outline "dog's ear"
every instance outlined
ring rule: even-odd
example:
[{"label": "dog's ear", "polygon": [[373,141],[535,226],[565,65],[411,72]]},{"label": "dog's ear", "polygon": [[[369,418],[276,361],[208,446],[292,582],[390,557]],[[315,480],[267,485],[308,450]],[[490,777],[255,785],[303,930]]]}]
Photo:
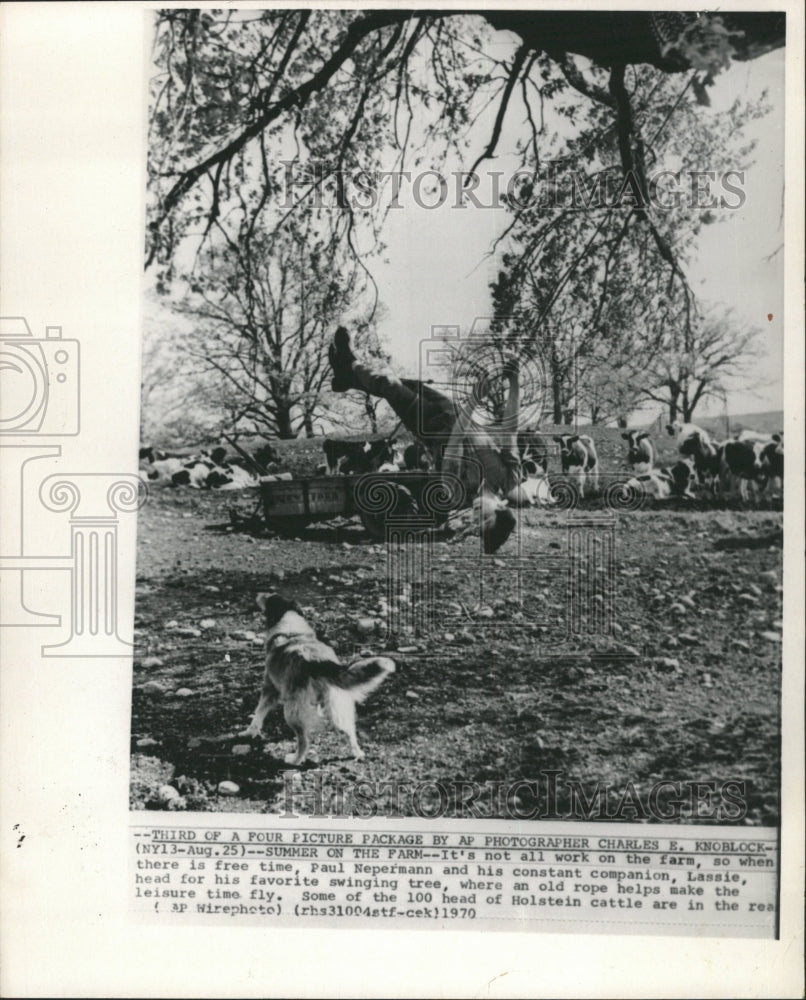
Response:
[{"label": "dog's ear", "polygon": [[289,611],[295,611],[299,614],[299,609],[295,603],[286,599],[277,593],[262,593],[257,595],[257,603],[264,615],[266,626],[272,627]]},{"label": "dog's ear", "polygon": [[580,439],[580,435],[573,435],[569,437],[569,443],[572,444],[578,442]]},{"label": "dog's ear", "polygon": [[630,436],[631,435],[627,432],[623,432],[621,435],[622,439],[627,440],[629,440]]},{"label": "dog's ear", "polygon": [[649,438],[650,434],[646,431],[639,433],[636,440],[639,441]]},{"label": "dog's ear", "polygon": [[258,608],[265,613],[266,611],[268,601],[277,595],[272,593],[262,592],[257,594],[256,601]]}]

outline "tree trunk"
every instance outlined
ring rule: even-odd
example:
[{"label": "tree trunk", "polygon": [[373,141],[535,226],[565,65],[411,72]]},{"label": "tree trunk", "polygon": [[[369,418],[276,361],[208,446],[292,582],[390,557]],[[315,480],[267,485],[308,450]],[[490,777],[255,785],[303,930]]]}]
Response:
[{"label": "tree trunk", "polygon": [[291,416],[291,408],[290,404],[284,403],[277,403],[275,407],[275,417],[277,426],[278,436],[281,439],[287,440],[295,437],[292,427]]},{"label": "tree trunk", "polygon": [[378,430],[378,425],[376,407],[372,397],[368,394],[366,394],[364,404],[366,414],[370,424],[372,434],[377,436]]},{"label": "tree trunk", "polygon": [[303,424],[305,436],[309,438],[315,437],[312,419],[312,414],[306,410],[303,417]]},{"label": "tree trunk", "polygon": [[623,415],[619,415],[617,418],[617,425],[619,429],[626,429],[628,426],[628,422],[627,417]]}]

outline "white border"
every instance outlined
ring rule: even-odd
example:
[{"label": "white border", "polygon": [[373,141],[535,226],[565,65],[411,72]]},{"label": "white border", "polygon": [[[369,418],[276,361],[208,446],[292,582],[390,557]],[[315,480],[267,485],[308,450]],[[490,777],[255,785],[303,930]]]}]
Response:
[{"label": "white border", "polygon": [[[799,996],[802,990],[803,920],[803,343],[803,7],[795,0],[777,3],[731,3],[735,9],[786,9],[788,17],[786,173],[786,427],[788,456],[785,553],[784,806],[781,941],[773,942],[446,932],[339,932],[149,927],[132,921],[125,909],[129,692],[129,671],[124,661],[69,664],[39,660],[39,637],[0,635],[4,660],[0,681],[2,721],[2,991],[5,995],[162,996],[619,996]],[[138,425],[137,385],[142,248],[145,3],[7,4],[0,8],[0,99],[2,107],[0,178],[2,313],[25,314],[35,334],[54,322],[82,342],[86,410],[82,415],[81,455],[64,448],[73,470],[83,454],[93,467],[134,470]],[[134,527],[122,529],[122,553],[133,562]],[[671,4],[613,4],[612,8],[667,9]],[[584,7],[576,1],[532,6]],[[438,5],[418,0],[411,7]]]}]

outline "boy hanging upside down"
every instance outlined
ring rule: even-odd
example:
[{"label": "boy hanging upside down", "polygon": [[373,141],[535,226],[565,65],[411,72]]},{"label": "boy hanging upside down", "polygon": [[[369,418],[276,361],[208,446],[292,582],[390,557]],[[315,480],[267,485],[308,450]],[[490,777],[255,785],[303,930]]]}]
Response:
[{"label": "boy hanging upside down", "polygon": [[518,373],[514,365],[503,371],[509,387],[503,417],[494,435],[473,421],[473,414],[484,391],[484,376],[480,379],[468,402],[460,406],[444,394],[419,380],[399,378],[390,372],[373,369],[357,360],[352,352],[349,333],[344,327],[338,327],[329,350],[329,361],[333,372],[332,389],[338,393],[356,389],[386,400],[405,427],[429,449],[438,471],[455,474],[470,493],[479,492],[473,508],[480,508],[482,533],[485,552],[494,553],[508,538],[515,526],[515,517],[503,498],[522,481],[517,441],[517,425],[520,399]]}]

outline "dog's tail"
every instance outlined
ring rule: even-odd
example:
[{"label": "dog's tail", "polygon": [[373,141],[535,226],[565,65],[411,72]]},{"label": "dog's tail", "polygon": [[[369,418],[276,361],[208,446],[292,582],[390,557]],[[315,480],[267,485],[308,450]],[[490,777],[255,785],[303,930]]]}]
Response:
[{"label": "dog's tail", "polygon": [[389,675],[395,671],[395,663],[387,657],[374,656],[358,660],[351,664],[343,675],[343,688],[349,692],[354,702],[360,703],[386,679]]}]

